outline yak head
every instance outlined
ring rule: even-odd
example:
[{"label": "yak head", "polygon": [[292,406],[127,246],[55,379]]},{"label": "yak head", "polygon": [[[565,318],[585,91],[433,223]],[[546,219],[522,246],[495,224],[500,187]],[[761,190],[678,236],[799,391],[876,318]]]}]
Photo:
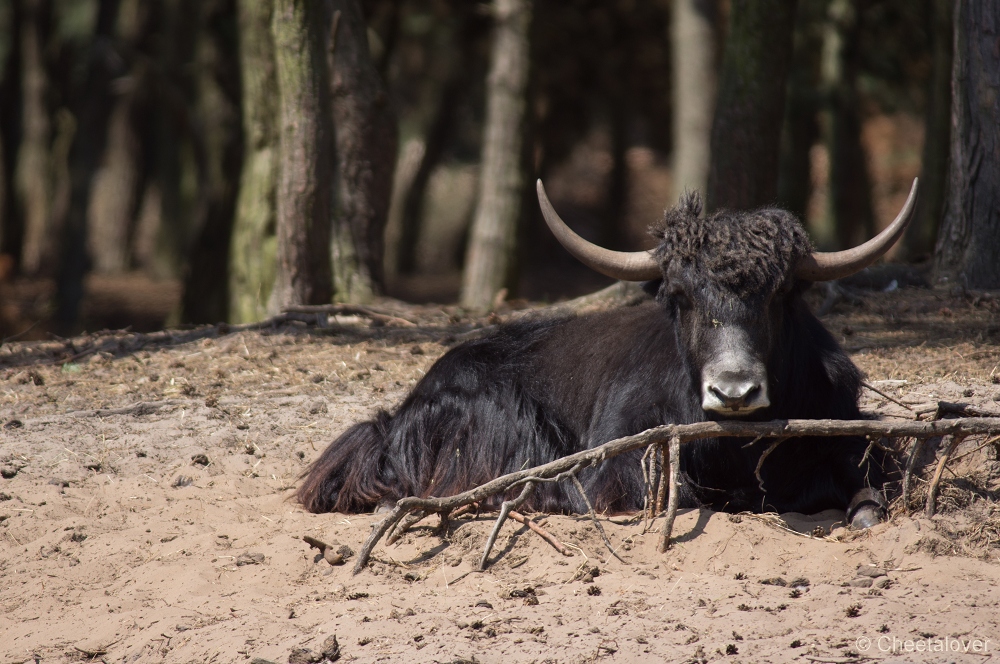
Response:
[{"label": "yak head", "polygon": [[649,252],[614,252],[589,243],[570,230],[555,213],[539,180],[536,188],[544,217],[561,244],[590,268],[617,279],[658,283],[657,296],[675,322],[676,333],[700,392],[702,410],[714,416],[744,416],[771,405],[768,370],[790,307],[808,282],[837,279],[852,274],[873,263],[899,239],[913,215],[917,186],[915,179],[907,201],[894,222],[879,235],[856,248],[826,254],[814,251],[804,230],[792,214],[779,209],[763,209],[747,212],[719,211],[701,218],[701,201],[697,194],[685,194],[677,207],[667,210],[661,223],[651,229],[659,244]]}]

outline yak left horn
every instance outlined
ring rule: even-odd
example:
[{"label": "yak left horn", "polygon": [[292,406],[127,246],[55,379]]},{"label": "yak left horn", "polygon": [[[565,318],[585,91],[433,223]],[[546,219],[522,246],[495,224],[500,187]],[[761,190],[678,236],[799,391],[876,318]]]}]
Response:
[{"label": "yak left horn", "polygon": [[893,222],[875,237],[856,247],[838,252],[813,252],[808,256],[803,257],[796,266],[795,275],[800,278],[811,281],[828,281],[842,278],[855,273],[871,265],[889,250],[899,239],[914,216],[919,181],[915,177],[905,203]]},{"label": "yak left horn", "polygon": [[644,281],[661,277],[660,267],[654,257],[647,251],[623,252],[605,249],[582,238],[568,227],[555,211],[548,198],[540,178],[536,186],[540,207],[547,224],[557,239],[573,256],[592,269],[612,278],[628,281]]}]

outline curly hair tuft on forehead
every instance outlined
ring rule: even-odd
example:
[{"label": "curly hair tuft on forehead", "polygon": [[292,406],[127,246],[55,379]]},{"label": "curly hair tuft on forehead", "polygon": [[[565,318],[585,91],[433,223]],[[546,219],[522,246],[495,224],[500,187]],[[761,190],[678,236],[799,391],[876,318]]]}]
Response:
[{"label": "curly hair tuft on forehead", "polygon": [[800,259],[812,251],[811,243],[800,223],[792,213],[776,208],[763,208],[751,211],[720,210],[701,218],[702,202],[698,192],[685,192],[676,207],[666,210],[662,220],[650,229],[650,233],[660,241],[654,252],[665,274],[669,274],[671,267],[693,272],[706,281],[741,298],[769,294],[781,285]]}]

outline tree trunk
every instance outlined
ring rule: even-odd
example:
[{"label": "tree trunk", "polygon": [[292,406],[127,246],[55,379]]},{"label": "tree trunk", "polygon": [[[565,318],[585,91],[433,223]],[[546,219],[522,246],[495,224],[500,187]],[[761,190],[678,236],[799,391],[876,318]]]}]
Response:
[{"label": "tree trunk", "polygon": [[79,105],[77,129],[69,158],[69,167],[71,184],[70,203],[62,234],[57,292],[56,323],[63,335],[74,332],[78,324],[80,307],[84,292],[84,278],[88,268],[86,213],[88,209],[92,182],[105,146],[108,120],[113,104],[111,85],[113,80],[122,74],[120,57],[110,54],[119,5],[118,0],[101,0],[98,6],[95,34],[86,56],[87,66],[86,82]]},{"label": "tree trunk", "polygon": [[118,99],[109,119],[108,142],[102,165],[95,177],[88,215],[88,247],[96,273],[120,274],[130,267],[129,242],[131,225],[137,211],[141,180],[141,145],[132,121],[134,102],[133,91]]},{"label": "tree trunk", "polygon": [[22,101],[22,136],[15,173],[15,196],[24,227],[24,242],[22,250],[22,271],[28,274],[38,274],[47,267],[52,270],[56,246],[51,230],[52,216],[51,212],[52,186],[50,150],[52,141],[50,115],[48,107],[49,79],[45,64],[45,53],[51,10],[48,0],[26,0],[21,23]]},{"label": "tree trunk", "polygon": [[936,270],[940,283],[956,283],[971,289],[1000,289],[1000,129],[996,123],[1000,113],[1000,53],[997,48],[997,36],[1000,31],[1000,5],[990,0],[958,0],[955,4],[951,120],[952,128],[947,201],[936,249]]},{"label": "tree trunk", "polygon": [[715,58],[715,38],[713,30],[715,3],[708,0],[674,0],[671,21],[671,39],[673,82],[673,200],[677,200],[685,190],[706,192],[710,161],[710,145],[716,89]]},{"label": "tree trunk", "polygon": [[817,92],[819,76],[819,54],[822,48],[822,42],[815,33],[815,25],[820,19],[816,8],[825,9],[822,5],[801,5],[796,16],[792,65],[787,86],[785,114],[779,164],[778,201],[782,207],[794,213],[801,219],[805,219],[812,186],[811,151],[820,136],[817,120],[819,109],[819,98]]},{"label": "tree trunk", "polygon": [[397,125],[387,92],[369,52],[366,24],[358,0],[332,0],[333,20],[330,38],[332,105],[336,149],[335,168],[336,202],[331,242],[331,262],[336,300],[350,302],[362,302],[381,292],[384,286],[382,269],[385,227],[387,220],[397,148]]},{"label": "tree trunk", "polygon": [[240,63],[243,81],[242,105],[244,140],[244,159],[231,245],[229,282],[230,288],[229,321],[235,324],[260,320],[266,316],[266,306],[274,281],[275,239],[275,196],[278,175],[277,162],[279,149],[277,125],[279,106],[273,91],[277,88],[274,47],[270,29],[273,6],[272,0],[239,0]]},{"label": "tree trunk", "polygon": [[871,185],[866,156],[861,141],[861,119],[856,86],[859,66],[860,0],[832,0],[828,10],[828,21],[825,27],[821,73],[821,84],[826,97],[825,140],[829,157],[828,204],[839,248],[846,249],[862,243],[874,235],[874,216],[871,197]]},{"label": "tree trunk", "polygon": [[329,82],[324,46],[322,7],[311,0],[275,0],[272,24],[279,98],[279,176],[276,202],[277,218],[276,275],[268,306],[269,313],[276,313],[291,305],[328,303],[332,295],[330,260],[331,193],[332,169]]},{"label": "tree trunk", "polygon": [[903,238],[902,252],[907,258],[918,259],[932,254],[942,214],[946,192],[951,114],[951,88],[953,0],[927,0],[928,12],[927,24],[931,42],[932,60],[930,79],[928,83],[924,141],[920,181],[920,194],[916,216]]},{"label": "tree trunk", "polygon": [[152,28],[149,4],[140,4],[140,0],[125,0],[122,6],[118,38],[120,52],[132,62],[126,90],[119,90],[108,124],[107,144],[100,169],[95,175],[88,213],[88,230],[89,250],[96,273],[119,274],[130,268],[130,240],[142,193],[144,159],[141,134],[145,104],[145,89],[148,85],[146,57],[135,57]]},{"label": "tree trunk", "polygon": [[[8,210],[7,177],[7,170],[3,159],[0,157],[0,255],[7,255],[4,250],[7,248],[2,240],[7,233],[7,228],[12,220]],[[0,156],[3,152],[5,143],[2,130],[0,133]]]},{"label": "tree trunk", "polygon": [[[401,147],[397,160],[385,233],[385,245],[383,265],[383,274],[387,290],[392,288],[401,272],[402,254],[406,249],[413,249],[414,259],[416,258],[415,247],[407,247],[402,244],[405,230],[403,220],[407,201],[414,188],[417,176],[424,162],[426,146],[421,138],[415,137],[406,141]],[[418,223],[414,230],[419,231],[419,216]],[[418,237],[420,233],[414,233],[414,237]]]},{"label": "tree trunk", "polygon": [[385,82],[388,78],[389,65],[395,51],[399,36],[401,19],[401,7],[402,3],[397,0],[381,0],[374,3],[366,2],[365,6],[369,7],[368,21],[370,26],[380,38],[381,48],[378,53],[373,53],[376,68],[380,78]]},{"label": "tree trunk", "polygon": [[194,215],[193,195],[184,191],[197,188],[182,188],[184,170],[192,164],[192,130],[196,125],[192,117],[195,73],[194,54],[200,31],[191,23],[202,11],[202,0],[156,0],[150,3],[157,13],[157,41],[150,67],[155,83],[151,89],[150,118],[151,129],[146,135],[143,150],[147,156],[146,167],[149,171],[131,249],[134,265],[160,278],[176,278],[182,276],[182,257],[187,255]]},{"label": "tree trunk", "polygon": [[786,83],[791,57],[795,9],[795,0],[731,0],[727,39],[724,48],[711,142],[711,163],[706,197],[708,210],[723,208],[746,209],[776,202],[778,162]]},{"label": "tree trunk", "polygon": [[[455,130],[456,118],[462,96],[467,92],[469,68],[468,63],[471,56],[470,39],[462,39],[461,62],[451,63],[447,81],[441,87],[437,105],[425,134],[424,148],[419,164],[407,189],[402,205],[400,234],[397,255],[397,269],[400,274],[412,274],[417,269],[417,258],[416,254],[419,238],[425,197],[430,178],[434,170],[441,162],[450,138]],[[462,36],[468,35],[470,31],[461,29]]]},{"label": "tree trunk", "polygon": [[202,5],[203,18],[196,60],[198,66],[196,115],[200,118],[198,135],[202,154],[200,169],[201,188],[197,208],[197,227],[185,277],[182,304],[182,321],[192,323],[210,323],[226,320],[228,311],[229,252],[243,152],[240,106],[240,67],[236,37],[238,33],[235,0],[218,0]]},{"label": "tree trunk", "polygon": [[0,99],[5,100],[0,106],[0,157],[2,176],[0,187],[4,192],[0,207],[0,252],[13,257],[15,265],[19,264],[23,242],[23,222],[16,213],[13,178],[20,141],[21,124],[20,120],[22,88],[21,48],[23,30],[19,29],[23,14],[23,0],[12,0],[9,13],[10,29],[9,49],[3,71],[0,75]]},{"label": "tree trunk", "polygon": [[484,311],[490,307],[498,291],[514,282],[513,270],[518,219],[522,209],[522,192],[524,184],[522,147],[529,73],[529,30],[531,19],[531,0],[496,0],[493,6],[495,30],[487,88],[487,104],[477,205],[466,256],[460,300],[462,305],[473,310]]}]

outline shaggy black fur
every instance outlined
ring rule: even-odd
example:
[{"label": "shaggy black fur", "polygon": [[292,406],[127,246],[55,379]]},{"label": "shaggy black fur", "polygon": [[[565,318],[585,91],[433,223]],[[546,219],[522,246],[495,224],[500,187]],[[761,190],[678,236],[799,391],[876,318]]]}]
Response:
[{"label": "shaggy black fur", "polygon": [[[714,417],[701,409],[700,370],[713,351],[711,332],[714,325],[738,326],[766,362],[771,406],[752,414],[755,421],[782,418],[857,419],[861,374],[802,301],[800,284],[791,276],[797,258],[810,249],[805,234],[788,212],[720,213],[699,221],[700,201],[692,195],[666,214],[657,255],[664,268],[664,280],[652,285],[657,301],[601,314],[504,326],[487,338],[462,344],[442,356],[394,413],[383,412],[343,433],[312,465],[296,496],[310,512],[360,512],[405,496],[443,496],[463,491],[502,475],[664,423],[688,423]],[[763,463],[760,484],[753,472],[769,440],[712,439],[683,446],[682,470],[686,475],[681,503],[731,511],[815,511],[880,500],[868,487],[880,490],[885,477],[878,451],[861,464],[867,446],[863,438],[800,439],[785,440]],[[582,473],[581,479],[596,510],[616,512],[641,508],[644,490],[637,452],[617,457]],[[528,509],[582,513],[586,508],[571,486],[538,485]]]},{"label": "shaggy black fur", "polygon": [[710,281],[741,299],[773,292],[785,279],[799,259],[812,251],[809,238],[792,214],[784,210],[767,208],[751,212],[718,211],[704,219],[699,218],[703,206],[697,192],[685,192],[678,206],[666,211],[662,221],[650,229],[651,234],[661,240],[655,252],[665,275],[682,271],[712,276]]}]

